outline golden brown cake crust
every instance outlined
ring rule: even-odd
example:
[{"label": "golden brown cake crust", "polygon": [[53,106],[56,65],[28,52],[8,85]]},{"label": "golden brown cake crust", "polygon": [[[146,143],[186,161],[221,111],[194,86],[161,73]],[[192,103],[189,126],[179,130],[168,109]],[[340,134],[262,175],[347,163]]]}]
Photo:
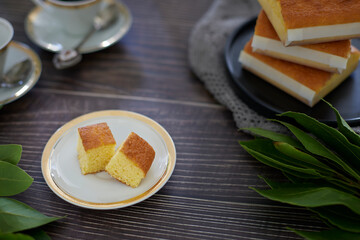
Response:
[{"label": "golden brown cake crust", "polygon": [[112,144],[116,144],[115,140],[107,124],[106,122],[87,126],[80,128],[78,128],[79,135],[85,150],[86,151],[106,145]]},{"label": "golden brown cake crust", "polygon": [[303,85],[317,92],[322,88],[331,77],[332,73],[320,70],[289,62],[277,59],[264,55],[253,52],[251,45],[252,39],[245,45],[244,51],[254,57],[288,76],[297,81]]},{"label": "golden brown cake crust", "polygon": [[145,175],[147,173],[151,166],[155,156],[155,152],[151,145],[139,136],[136,133],[132,132],[125,141],[122,146],[120,150],[122,152],[140,168],[144,171]]},{"label": "golden brown cake crust", "polygon": [[280,2],[281,10],[285,24],[288,29],[311,27],[316,26],[320,26],[340,24],[360,22],[360,0],[276,0]]},{"label": "golden brown cake crust", "polygon": [[[301,47],[309,48],[310,49],[323,52],[342,57],[346,58],[349,56],[350,52],[350,48],[351,44],[350,40],[343,40],[341,41],[337,41],[333,42],[323,43],[307,45],[302,45]],[[262,10],[259,15],[257,21],[255,29],[255,35],[276,40],[280,41],[280,39],[277,34],[270,21],[266,15],[266,13]]]},{"label": "golden brown cake crust", "polygon": [[258,16],[256,23],[255,30],[255,35],[281,41],[277,34],[275,30],[267,16],[264,10],[261,10],[261,11]]}]

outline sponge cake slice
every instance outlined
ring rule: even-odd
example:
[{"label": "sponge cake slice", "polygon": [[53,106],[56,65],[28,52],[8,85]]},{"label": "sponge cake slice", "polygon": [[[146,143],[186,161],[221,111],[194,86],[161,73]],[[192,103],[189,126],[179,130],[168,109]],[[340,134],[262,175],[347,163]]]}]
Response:
[{"label": "sponge cake slice", "polygon": [[119,148],[108,164],[105,169],[111,176],[124,183],[134,188],[138,186],[147,173],[150,168],[155,157],[155,152],[153,148],[143,139],[135,133],[132,132],[127,138],[124,142]]},{"label": "sponge cake slice", "polygon": [[315,105],[320,99],[324,97],[335,88],[351,74],[356,68],[359,60],[360,54],[357,49],[353,48],[345,71],[340,74],[328,72],[289,62],[277,59],[253,52],[251,45],[251,41],[249,41],[241,53],[239,60],[244,68],[250,71],[275,86],[301,101],[311,107]]},{"label": "sponge cake slice", "polygon": [[345,0],[347,1],[336,0],[258,0],[266,13],[279,36],[285,46],[309,44],[324,42],[328,42],[353,38],[360,37],[360,0]]},{"label": "sponge cake slice", "polygon": [[332,42],[298,46],[285,47],[281,42],[275,30],[266,15],[264,11],[261,11],[257,20],[252,44],[253,52],[260,53],[276,58],[292,62],[327,71],[340,73],[346,69],[348,59],[350,56],[351,44],[350,40],[344,40]]},{"label": "sponge cake slice", "polygon": [[82,174],[94,173],[105,170],[105,167],[108,163],[115,152],[116,143],[110,130],[106,123],[100,123],[92,125],[78,128],[78,133],[79,135],[77,148],[79,161]]}]

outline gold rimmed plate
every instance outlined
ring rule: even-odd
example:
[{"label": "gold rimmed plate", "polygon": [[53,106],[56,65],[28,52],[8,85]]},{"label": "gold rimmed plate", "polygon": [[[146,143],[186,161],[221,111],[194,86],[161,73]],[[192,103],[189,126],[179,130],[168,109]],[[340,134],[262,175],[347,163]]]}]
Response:
[{"label": "gold rimmed plate", "polygon": [[[52,191],[61,198],[70,203],[78,206],[93,209],[113,209],[125,207],[138,203],[150,197],[162,188],[169,179],[174,169],[176,161],[176,153],[175,146],[172,139],[168,133],[163,127],[153,120],[143,115],[134,112],[115,110],[106,110],[87,114],[72,120],[64,125],[54,133],[45,146],[42,157],[42,171],[44,179]],[[117,147],[122,143],[131,132],[135,132],[149,143],[155,150],[155,158],[151,167],[146,176],[137,188],[132,188],[118,181],[105,172],[101,172],[94,174],[82,175],[77,157],[77,150],[76,148],[78,139],[77,128],[97,123],[106,122],[109,126],[117,143]]]},{"label": "gold rimmed plate", "polygon": [[[25,30],[27,35],[30,39],[33,42],[43,49],[53,52],[58,52],[64,49],[72,49],[85,37],[81,35],[73,35],[66,33],[63,29],[65,28],[61,24],[55,21],[53,17],[39,6],[38,6],[30,11],[25,21]],[[127,33],[131,26],[132,22],[132,17],[130,12],[126,5],[115,0],[102,0],[101,7],[103,8],[111,3],[116,3],[119,15],[114,24],[107,28],[93,34],[82,46],[79,50],[82,54],[99,51],[112,45],[118,41]]]},{"label": "gold rimmed plate", "polygon": [[33,88],[37,82],[41,74],[42,68],[41,62],[39,57],[31,48],[24,44],[18,42],[12,41],[9,45],[4,68],[4,72],[7,72],[12,67],[16,64],[24,60],[29,59],[31,63],[31,69],[29,73],[20,81],[24,82],[21,85],[9,88],[0,88],[0,105],[6,104],[16,100],[23,96]]}]

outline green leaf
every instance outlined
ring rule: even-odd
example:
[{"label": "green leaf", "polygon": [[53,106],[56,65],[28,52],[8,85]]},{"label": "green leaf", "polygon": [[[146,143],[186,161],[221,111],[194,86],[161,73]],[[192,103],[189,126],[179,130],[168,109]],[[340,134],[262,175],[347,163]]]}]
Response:
[{"label": "green leaf", "polygon": [[1,234],[0,232],[0,240],[34,240],[34,238],[30,236],[20,233],[15,233],[17,234],[12,233],[6,234]]},{"label": "green leaf", "polygon": [[270,188],[274,189],[279,188],[280,184],[277,182],[275,182],[259,175],[258,177],[264,181]]},{"label": "green leaf", "polygon": [[[356,189],[354,185],[350,183],[340,179],[335,178],[335,176],[339,176],[339,174],[331,168],[318,160],[312,156],[297,149],[286,143],[275,143],[276,149],[285,154],[299,161],[299,165],[302,166],[316,169],[328,183],[327,186],[334,187],[340,190],[350,192],[354,194],[360,190]],[[325,181],[320,185],[326,186]],[[292,181],[291,179],[288,180]]]},{"label": "green leaf", "polygon": [[331,151],[318,141],[298,128],[290,124],[281,121],[277,121],[279,122],[285,126],[293,133],[309,152],[326,158],[330,160],[339,166],[345,171],[355,178],[356,179],[360,181],[360,175],[352,168],[345,162]]},{"label": "green leaf", "polygon": [[[275,189],[288,188],[295,187],[293,188],[304,187],[327,187],[334,188],[340,191],[343,191],[348,193],[355,194],[357,193],[358,189],[354,189],[350,188],[344,183],[343,182],[335,184],[332,180],[332,179],[326,181],[322,179],[300,179],[295,177],[295,181],[293,176],[289,177],[290,182],[275,182],[271,180],[265,178],[261,176],[258,177],[265,181],[270,188]],[[288,175],[284,175],[287,176],[288,178]]]},{"label": "green leaf", "polygon": [[46,232],[39,228],[34,228],[36,229],[31,229],[23,232],[31,236],[36,240],[51,240],[51,239],[47,234]]},{"label": "green leaf", "polygon": [[[270,188],[275,189],[287,188],[295,186],[297,186],[298,185],[291,182],[276,182],[261,176],[258,177],[263,180]],[[316,186],[312,183],[306,182],[308,183],[304,183],[300,186],[305,186],[309,187]]]},{"label": "green leaf", "polygon": [[339,228],[348,231],[360,233],[360,216],[354,213],[345,207],[341,206],[328,206],[326,207],[312,208],[311,210],[315,212],[321,217],[325,219],[333,225],[338,227]]},{"label": "green leaf", "polygon": [[[298,123],[309,131],[318,138],[325,142],[329,146],[333,148],[337,153],[345,159],[352,165],[358,169],[360,169],[360,147],[357,146],[349,142],[347,138],[341,133],[337,130],[322,123],[321,123],[315,119],[308,116],[306,114],[290,112],[284,113],[279,115],[289,117],[295,119],[297,123]],[[355,178],[358,180],[360,178]]]},{"label": "green leaf", "polygon": [[322,100],[330,106],[335,113],[336,115],[338,127],[339,131],[352,143],[358,146],[360,146],[360,136],[353,131],[353,130],[341,116],[337,109],[333,107],[330,103],[324,100]]},{"label": "green leaf", "polygon": [[315,170],[302,168],[291,165],[292,160],[287,157],[286,155],[282,154],[276,150],[271,140],[263,139],[257,139],[253,140],[244,142],[240,142],[240,145],[250,154],[258,160],[263,163],[270,166],[289,173],[296,176],[304,178],[319,178],[320,176]]},{"label": "green leaf", "polygon": [[356,197],[351,194],[332,188],[328,187],[308,187],[305,185],[298,184],[296,187],[295,183],[292,187],[266,190],[261,190],[252,188],[261,195],[269,199],[298,206],[309,207],[318,207],[336,205],[342,205],[347,207],[357,214],[360,214],[360,199]]},{"label": "green leaf", "polygon": [[319,232],[311,232],[295,230],[290,228],[289,229],[297,234],[302,237],[303,237],[308,240],[360,240],[360,234],[348,232],[346,231],[335,229],[328,230]]},{"label": "green leaf", "polygon": [[345,181],[334,178],[324,178],[324,180],[331,184],[327,186],[329,186],[333,188],[353,194],[357,194],[358,198],[359,196],[359,188],[356,188],[356,185],[346,182]]},{"label": "green leaf", "polygon": [[38,227],[51,222],[60,219],[57,217],[49,217],[44,215],[36,210],[25,204],[13,199],[5,198],[0,198],[0,232],[5,233],[11,233],[25,230]]},{"label": "green leaf", "polygon": [[303,164],[300,164],[309,168],[313,168],[320,171],[325,171],[329,173],[334,173],[334,170],[325,164],[319,161],[319,160],[308,154],[299,150],[292,146],[287,143],[281,142],[275,142],[274,144],[276,149],[282,153],[288,156],[293,158]]},{"label": "green leaf", "polygon": [[302,183],[306,180],[293,175],[286,172],[282,172],[285,177],[290,181],[294,183]]},{"label": "green leaf", "polygon": [[303,167],[303,166],[295,161],[290,157],[278,151],[275,147],[273,141],[272,141],[268,139],[257,139],[244,142],[239,143],[248,147],[276,160],[286,164],[289,165],[299,167]]},{"label": "green leaf", "polygon": [[32,184],[33,180],[26,172],[17,166],[9,163],[8,162],[0,161],[0,196],[9,196],[14,195],[20,193],[24,191]]},{"label": "green leaf", "polygon": [[301,143],[295,139],[287,135],[276,133],[269,130],[267,130],[259,128],[244,128],[242,129],[247,130],[256,135],[267,138],[276,142],[284,142],[289,144],[297,148],[302,149],[303,149],[303,147]]},{"label": "green leaf", "polygon": [[15,165],[18,164],[19,161],[21,157],[22,149],[22,145],[10,144],[8,145],[0,145],[0,161],[3,161],[8,162]]},{"label": "green leaf", "polygon": [[314,179],[316,180],[310,179],[303,179],[290,174],[285,172],[283,172],[283,174],[287,179],[293,183],[302,184],[314,183],[317,186],[325,186],[330,187],[353,194],[356,194],[360,191],[352,185],[348,183],[338,179],[325,177],[326,178],[320,179]]}]

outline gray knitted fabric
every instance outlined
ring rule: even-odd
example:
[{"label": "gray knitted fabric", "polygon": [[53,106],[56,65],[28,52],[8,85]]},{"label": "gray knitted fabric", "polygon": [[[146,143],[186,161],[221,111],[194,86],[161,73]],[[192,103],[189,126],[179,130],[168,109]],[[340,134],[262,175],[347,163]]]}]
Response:
[{"label": "gray knitted fabric", "polygon": [[[224,56],[224,50],[226,42],[231,33],[243,23],[258,14],[261,8],[256,0],[215,0],[207,12],[195,26],[191,34],[189,42],[189,59],[190,65],[193,71],[204,83],[206,87],[220,103],[232,111],[235,122],[239,128],[254,127],[258,127],[279,132],[286,132],[285,128],[275,123],[267,121],[264,117],[258,114],[250,108],[236,95],[229,82],[230,77],[227,71]],[[355,127],[354,130],[359,133],[360,127]]]},{"label": "gray knitted fabric", "polygon": [[224,49],[227,39],[233,31],[250,18],[258,14],[260,7],[256,0],[216,0],[202,18],[193,29],[190,37],[189,46],[189,59],[190,65],[193,71],[204,83],[206,87],[220,103],[233,112],[233,116],[238,128],[253,127],[259,127],[279,132],[283,132],[284,128],[277,124],[268,121],[262,116],[258,114],[246,105],[236,94],[230,85],[228,78],[229,78],[225,63],[224,54]]}]

